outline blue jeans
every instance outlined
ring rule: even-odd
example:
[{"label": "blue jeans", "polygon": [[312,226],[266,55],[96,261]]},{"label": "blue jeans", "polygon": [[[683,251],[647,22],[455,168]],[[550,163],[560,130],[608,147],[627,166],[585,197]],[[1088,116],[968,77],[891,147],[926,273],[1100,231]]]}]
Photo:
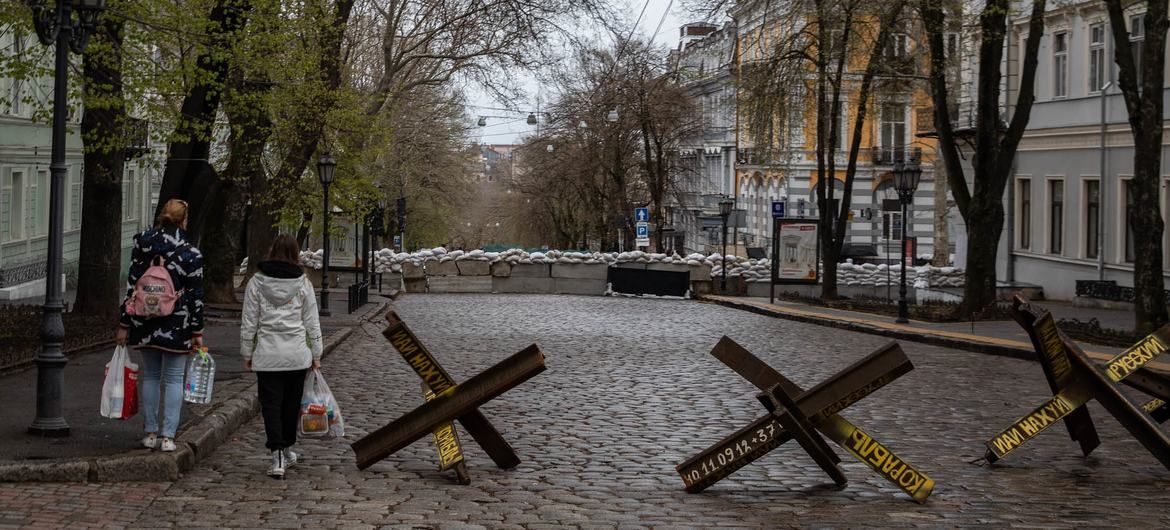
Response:
[{"label": "blue jeans", "polygon": [[[171,353],[149,348],[142,348],[143,368],[140,378],[140,402],[145,418],[145,433],[157,433],[164,438],[174,438],[178,427],[183,400],[183,387],[187,355]],[[158,426],[158,417],[160,396],[165,386],[165,393],[163,426],[160,433]]]}]

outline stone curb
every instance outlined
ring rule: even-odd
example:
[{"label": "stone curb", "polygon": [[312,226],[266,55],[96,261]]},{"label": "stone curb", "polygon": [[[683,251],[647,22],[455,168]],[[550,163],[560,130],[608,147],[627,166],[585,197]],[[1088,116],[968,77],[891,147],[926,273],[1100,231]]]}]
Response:
[{"label": "stone curb", "polygon": [[729,300],[716,299],[703,296],[698,296],[699,301],[711,303],[773,317],[796,321],[897,339],[993,355],[1033,361],[1038,360],[1034,349],[979,342],[972,342],[925,332],[918,332],[890,329],[853,322],[839,320],[828,317],[818,317],[771,310],[751,304]]},{"label": "stone curb", "polygon": [[[0,464],[0,482],[141,482],[174,481],[210,455],[238,429],[259,413],[260,407],[254,382],[246,386],[205,414],[202,421],[186,430],[176,438],[177,449],[174,453],[148,452],[137,451],[104,457],[50,462]],[[323,346],[323,357],[328,355],[352,334],[354,325],[336,331],[327,337]],[[382,301],[365,315],[376,315],[386,310],[390,302]]]}]

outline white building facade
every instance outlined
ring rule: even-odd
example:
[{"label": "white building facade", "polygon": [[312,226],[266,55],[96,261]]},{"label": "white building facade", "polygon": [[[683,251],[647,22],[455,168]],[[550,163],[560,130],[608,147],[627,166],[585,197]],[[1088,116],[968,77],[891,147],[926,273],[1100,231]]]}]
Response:
[{"label": "white building facade", "polygon": [[[1048,11],[1039,53],[1036,80],[1036,101],[1032,109],[1028,128],[1018,150],[1015,168],[1005,199],[1007,218],[1000,254],[1000,278],[1042,286],[1046,299],[1070,299],[1076,296],[1077,280],[1103,280],[1133,287],[1133,234],[1124,219],[1130,204],[1126,185],[1133,175],[1133,142],[1123,98],[1116,86],[1113,39],[1107,15],[1099,1],[1056,5]],[[1137,48],[1144,42],[1141,3],[1126,11],[1131,43]],[[1015,21],[1008,57],[1019,57],[1027,35],[1027,19]],[[1170,172],[1163,171],[1160,208],[1164,221],[1170,208]],[[1017,94],[1019,61],[1009,62],[1009,99]],[[1163,259],[1170,263],[1170,236],[1164,235]],[[1170,143],[1164,143],[1162,158],[1166,168]],[[1170,286],[1170,274],[1163,275]]]}]

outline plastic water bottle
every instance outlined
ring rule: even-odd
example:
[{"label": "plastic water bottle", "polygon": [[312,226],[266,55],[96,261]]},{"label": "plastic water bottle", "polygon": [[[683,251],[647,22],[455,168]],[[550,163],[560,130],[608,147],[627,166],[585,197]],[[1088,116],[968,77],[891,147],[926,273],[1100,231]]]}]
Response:
[{"label": "plastic water bottle", "polygon": [[187,375],[184,387],[184,401],[197,404],[207,404],[211,402],[215,375],[215,362],[208,352],[207,347],[202,347],[198,354],[191,356],[187,368]]}]

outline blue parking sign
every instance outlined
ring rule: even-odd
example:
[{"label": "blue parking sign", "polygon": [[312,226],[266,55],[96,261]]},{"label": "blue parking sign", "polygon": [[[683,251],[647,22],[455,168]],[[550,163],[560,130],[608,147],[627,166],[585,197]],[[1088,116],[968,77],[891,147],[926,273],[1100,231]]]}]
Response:
[{"label": "blue parking sign", "polygon": [[772,214],[773,218],[784,218],[786,205],[785,201],[772,201]]},{"label": "blue parking sign", "polygon": [[639,207],[634,209],[635,221],[641,223],[648,222],[649,218],[648,207]]},{"label": "blue parking sign", "polygon": [[643,222],[639,222],[636,226],[636,237],[640,238],[644,238],[648,237],[648,224]]}]

